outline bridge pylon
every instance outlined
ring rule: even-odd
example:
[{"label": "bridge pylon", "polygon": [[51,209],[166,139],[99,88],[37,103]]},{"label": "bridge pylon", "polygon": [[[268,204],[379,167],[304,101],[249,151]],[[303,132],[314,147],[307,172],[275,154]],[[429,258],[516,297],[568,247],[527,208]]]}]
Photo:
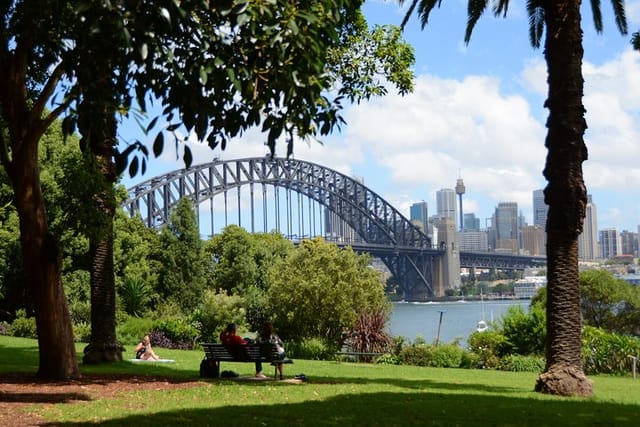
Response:
[{"label": "bridge pylon", "polygon": [[460,262],[459,239],[455,221],[450,218],[439,218],[436,223],[437,231],[437,240],[438,248],[444,252],[444,256],[435,259],[433,274],[433,291],[436,297],[443,297],[448,289],[459,290],[461,285],[460,272]]}]

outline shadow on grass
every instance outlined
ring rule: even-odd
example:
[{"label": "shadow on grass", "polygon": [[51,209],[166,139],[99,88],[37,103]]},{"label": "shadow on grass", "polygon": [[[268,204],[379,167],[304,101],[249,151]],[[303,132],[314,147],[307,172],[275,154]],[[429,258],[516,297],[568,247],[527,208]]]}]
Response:
[{"label": "shadow on grass", "polygon": [[423,392],[393,393],[387,392],[352,394],[346,394],[325,399],[298,403],[260,405],[230,406],[201,409],[182,409],[156,413],[127,416],[103,421],[60,423],[48,424],[75,426],[93,425],[112,426],[170,426],[174,425],[223,426],[261,426],[270,425],[293,426],[411,426],[433,425],[438,426],[628,426],[636,426],[640,415],[640,407],[636,406],[586,400],[548,399],[513,397],[501,395],[445,394],[429,391]]},{"label": "shadow on grass", "polygon": [[[422,378],[417,379],[405,378],[361,378],[324,377],[318,380],[314,379],[314,384],[375,384],[390,385],[402,388],[419,390],[426,389],[434,389],[449,390],[458,392],[462,391],[477,392],[479,391],[492,393],[519,392],[523,390],[518,387],[503,387],[492,385],[476,383],[466,383],[462,384],[447,382],[440,382]],[[533,383],[531,389],[533,392]]]}]

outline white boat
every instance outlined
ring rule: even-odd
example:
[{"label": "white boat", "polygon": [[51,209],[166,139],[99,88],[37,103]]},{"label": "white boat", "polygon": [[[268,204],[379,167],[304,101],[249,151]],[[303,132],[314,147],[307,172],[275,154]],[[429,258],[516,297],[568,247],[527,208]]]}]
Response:
[{"label": "white boat", "polygon": [[480,292],[481,300],[482,316],[480,321],[477,323],[476,330],[478,332],[484,332],[488,330],[489,329],[489,325],[487,323],[484,319],[485,314],[484,311],[484,301],[482,291]]},{"label": "white boat", "polygon": [[484,332],[488,330],[489,328],[488,324],[483,320],[481,320],[477,323],[477,327],[476,328],[477,332]]}]

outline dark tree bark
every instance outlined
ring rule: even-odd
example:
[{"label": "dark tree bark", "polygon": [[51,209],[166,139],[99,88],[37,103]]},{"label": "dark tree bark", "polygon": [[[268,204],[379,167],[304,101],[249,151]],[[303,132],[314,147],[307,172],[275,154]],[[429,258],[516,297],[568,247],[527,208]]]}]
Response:
[{"label": "dark tree bark", "polygon": [[591,381],[584,374],[581,361],[581,334],[580,293],[577,246],[578,237],[582,230],[588,194],[583,179],[582,164],[587,158],[587,150],[583,138],[586,127],[583,103],[583,78],[581,69],[583,56],[580,8],[580,1],[573,0],[558,2],[549,0],[544,2],[546,31],[545,48],[545,57],[548,69],[548,98],[545,105],[549,110],[547,139],[545,143],[548,150],[544,174],[548,182],[545,192],[545,201],[549,207],[547,222],[547,255],[548,265],[546,370],[538,378],[535,387],[536,391],[559,395],[589,396],[593,393]]},{"label": "dark tree bark", "polygon": [[39,179],[38,148],[37,140],[21,140],[14,147],[12,161],[7,170],[14,187],[16,207],[19,217],[21,242],[26,284],[29,288],[33,299],[39,346],[39,366],[37,374],[40,378],[52,380],[80,379],[73,336],[72,325],[61,280],[61,253],[57,239],[49,231],[44,202]]},{"label": "dark tree bark", "polygon": [[99,230],[92,230],[89,237],[91,262],[90,280],[91,300],[91,341],[84,350],[83,363],[92,364],[121,361],[123,348],[118,342],[116,335],[116,298],[113,251],[113,224],[116,206],[114,187],[116,179],[115,165],[113,159],[117,125],[114,113],[97,106],[91,101],[86,101],[81,104],[79,121],[80,131],[82,135],[81,144],[84,154],[92,157],[90,163],[96,168],[95,173],[104,176],[103,187],[92,196],[96,207],[96,216],[100,216]]}]

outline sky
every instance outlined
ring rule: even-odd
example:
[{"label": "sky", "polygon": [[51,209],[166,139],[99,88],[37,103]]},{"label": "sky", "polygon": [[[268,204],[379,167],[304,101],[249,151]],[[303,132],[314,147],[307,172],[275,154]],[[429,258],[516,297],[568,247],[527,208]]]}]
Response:
[{"label": "sky", "polygon": [[[500,202],[515,202],[528,223],[532,225],[532,192],[547,185],[542,174],[546,154],[545,143],[547,111],[542,107],[546,96],[546,69],[542,49],[532,49],[529,40],[525,1],[512,0],[506,18],[494,17],[489,11],[479,20],[468,45],[463,41],[466,22],[466,0],[449,0],[433,11],[426,27],[422,29],[417,15],[411,18],[404,32],[405,40],[415,48],[415,91],[402,97],[391,90],[388,95],[345,108],[343,115],[347,123],[340,131],[322,139],[322,144],[299,142],[294,147],[294,158],[316,163],[364,180],[365,185],[385,199],[408,217],[410,204],[426,200],[430,216],[436,212],[435,195],[437,190],[454,187],[458,178],[462,178],[466,187],[463,203],[464,213],[475,213],[483,225]],[[604,30],[600,35],[595,32],[589,2],[583,2],[584,59],[583,72],[585,81],[584,102],[588,127],[585,138],[590,157],[583,165],[585,182],[597,208],[598,227],[637,232],[640,221],[640,201],[637,188],[640,183],[640,54],[631,50],[630,35],[620,35],[614,22],[610,1],[602,3]],[[216,157],[227,160],[265,155],[265,135],[251,130],[241,138],[230,143],[225,151],[212,151],[205,145],[191,144],[195,164],[210,162]],[[363,9],[370,24],[401,24],[406,8],[399,7],[397,1],[367,0]],[[156,176],[183,167],[174,150],[166,150],[160,158],[151,160],[146,174],[122,182],[128,187]],[[640,30],[640,0],[626,0],[629,33]],[[277,155],[285,155],[285,146],[277,148]],[[123,126],[124,138],[130,127]]]}]

